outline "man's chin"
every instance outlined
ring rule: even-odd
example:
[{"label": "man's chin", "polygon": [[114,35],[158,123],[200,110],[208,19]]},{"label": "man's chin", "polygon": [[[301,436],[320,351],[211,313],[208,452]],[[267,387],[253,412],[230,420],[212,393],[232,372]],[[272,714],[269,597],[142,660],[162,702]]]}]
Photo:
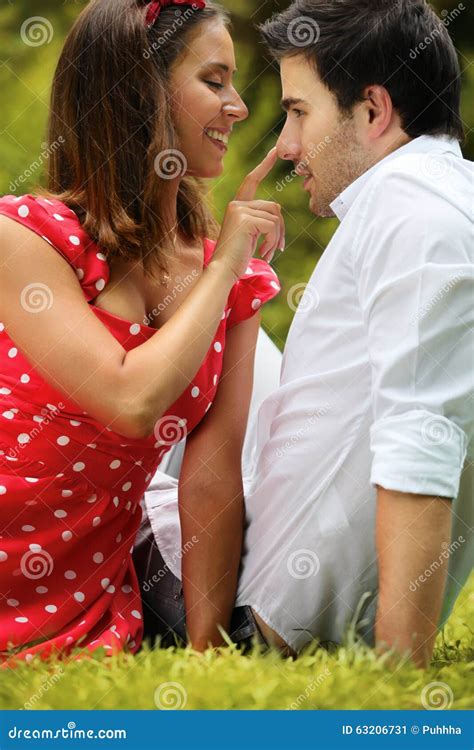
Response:
[{"label": "man's chin", "polygon": [[309,208],[310,212],[319,218],[333,218],[335,215],[330,206],[322,206],[315,196],[311,195],[310,199]]}]

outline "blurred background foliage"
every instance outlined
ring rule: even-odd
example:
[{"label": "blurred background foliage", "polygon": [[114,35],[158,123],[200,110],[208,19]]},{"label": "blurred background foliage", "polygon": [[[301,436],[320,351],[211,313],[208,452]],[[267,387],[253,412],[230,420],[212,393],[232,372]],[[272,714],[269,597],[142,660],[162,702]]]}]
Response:
[{"label": "blurred background foliage", "polygon": [[[76,16],[86,4],[86,0],[43,0],[39,6],[31,0],[1,0],[0,15],[0,78],[2,106],[0,112],[0,194],[34,192],[36,185],[44,180],[41,154],[44,148],[51,80],[63,40]],[[222,0],[222,4],[232,13],[238,69],[236,84],[252,113],[248,121],[237,128],[227,157],[225,174],[212,189],[211,196],[219,220],[245,174],[259,162],[276,141],[285,117],[279,107],[280,91],[278,71],[260,41],[256,26],[274,13],[287,7],[289,0]],[[290,173],[293,165],[281,162],[262,187],[258,197],[281,201],[287,222],[287,252],[275,258],[273,264],[282,281],[282,294],[265,308],[264,325],[278,346],[282,349],[294,312],[286,297],[295,285],[303,285],[309,278],[316,263],[336,228],[336,220],[319,220],[309,213],[307,195],[301,191],[301,180],[294,180],[281,191],[277,190],[277,183]],[[463,118],[468,133],[463,153],[471,160],[474,156],[474,9],[472,0],[465,0],[462,5],[455,0],[435,0],[434,6],[443,17],[457,8],[464,8],[450,24],[449,31],[458,50],[464,81]],[[39,46],[28,46],[22,40],[20,32],[22,24],[34,15],[40,15],[49,21],[51,29],[47,42]]]}]

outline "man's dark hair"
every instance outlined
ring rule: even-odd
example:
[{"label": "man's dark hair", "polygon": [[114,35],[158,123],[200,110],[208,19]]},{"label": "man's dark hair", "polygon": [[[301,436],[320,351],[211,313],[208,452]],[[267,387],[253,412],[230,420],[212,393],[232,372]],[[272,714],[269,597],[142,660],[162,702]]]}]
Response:
[{"label": "man's dark hair", "polygon": [[319,77],[336,98],[340,109],[347,113],[351,112],[356,103],[363,100],[364,89],[371,85],[383,85],[390,94],[393,105],[400,115],[404,131],[412,138],[425,134],[448,135],[463,141],[464,133],[460,112],[461,78],[459,63],[453,43],[446,29],[457,14],[455,10],[441,21],[426,0],[296,0],[287,10],[275,15],[260,27],[265,42],[276,61],[288,56],[303,55],[316,67]]}]

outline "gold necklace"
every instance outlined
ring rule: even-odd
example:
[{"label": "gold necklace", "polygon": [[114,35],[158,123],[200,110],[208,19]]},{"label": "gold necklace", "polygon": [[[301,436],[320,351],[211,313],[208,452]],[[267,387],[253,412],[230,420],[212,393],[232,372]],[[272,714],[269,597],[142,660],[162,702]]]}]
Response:
[{"label": "gold necklace", "polygon": [[[171,280],[170,274],[166,271],[162,271],[160,275],[160,284],[166,288],[168,288]],[[174,235],[173,244],[175,250],[176,248],[178,233],[177,224],[175,224],[173,228],[175,230]]]},{"label": "gold necklace", "polygon": [[160,284],[167,289],[169,286],[171,279],[171,277],[169,273],[165,271],[162,271],[160,277]]}]

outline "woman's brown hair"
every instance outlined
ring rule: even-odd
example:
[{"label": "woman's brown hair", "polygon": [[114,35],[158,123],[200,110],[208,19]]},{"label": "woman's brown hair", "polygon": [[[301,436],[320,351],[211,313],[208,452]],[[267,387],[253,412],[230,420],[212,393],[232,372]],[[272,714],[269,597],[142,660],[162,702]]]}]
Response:
[{"label": "woman's brown hair", "polygon": [[[156,271],[166,269],[165,255],[172,247],[172,228],[164,211],[172,188],[166,174],[168,153],[179,149],[173,124],[169,78],[172,67],[183,54],[203,23],[213,20],[229,23],[225,10],[209,2],[204,9],[197,9],[193,4],[165,7],[154,25],[148,29],[145,22],[147,3],[142,0],[92,0],[76,21],[67,38],[54,75],[47,142],[54,143],[62,136],[64,142],[61,148],[50,152],[47,189],[40,194],[61,200],[79,215],[84,230],[105,250],[109,260],[119,257],[142,262],[146,275],[154,277]],[[178,218],[180,235],[190,241],[215,235],[216,226],[205,204],[202,186],[194,179],[182,177],[178,195]]]}]

